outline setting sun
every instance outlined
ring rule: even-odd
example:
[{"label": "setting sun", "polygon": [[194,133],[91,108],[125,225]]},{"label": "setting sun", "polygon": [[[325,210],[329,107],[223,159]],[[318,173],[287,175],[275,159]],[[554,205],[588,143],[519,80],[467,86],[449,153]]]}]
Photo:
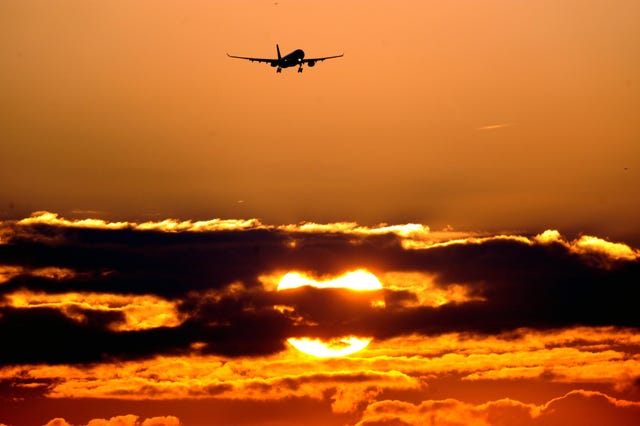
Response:
[{"label": "setting sun", "polygon": [[[355,291],[372,291],[381,290],[383,286],[375,275],[363,269],[348,272],[341,276],[324,280],[317,280],[305,274],[296,272],[290,272],[281,277],[277,287],[278,291],[293,289],[308,286],[322,289],[337,288],[342,288]],[[315,338],[291,338],[287,340],[293,347],[306,354],[321,358],[338,357],[350,355],[363,349],[372,341],[371,337],[344,336],[326,341]],[[371,306],[382,307],[386,306],[384,300],[373,300]]]},{"label": "setting sun", "polygon": [[371,342],[372,338],[364,338],[350,336],[333,339],[325,342],[320,339],[300,338],[291,338],[287,340],[293,347],[302,352],[316,357],[323,358],[347,356],[357,352],[363,349]]},{"label": "setting sun", "polygon": [[296,272],[291,272],[284,275],[281,279],[276,290],[284,290],[306,286],[310,286],[318,288],[345,288],[358,291],[369,291],[383,289],[382,285],[376,276],[371,273],[361,269],[347,273],[337,278],[320,281],[314,279],[304,274]]}]

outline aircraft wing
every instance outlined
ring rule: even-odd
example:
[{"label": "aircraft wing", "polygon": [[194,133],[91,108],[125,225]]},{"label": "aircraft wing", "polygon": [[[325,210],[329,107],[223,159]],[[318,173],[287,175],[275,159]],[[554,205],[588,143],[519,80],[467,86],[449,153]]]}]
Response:
[{"label": "aircraft wing", "polygon": [[275,61],[277,62],[278,61],[277,57],[276,59],[262,58],[246,57],[238,56],[231,55],[227,53],[227,56],[233,58],[248,60],[252,62],[258,62],[271,63]]},{"label": "aircraft wing", "polygon": [[315,58],[306,58],[301,61],[304,63],[313,63],[326,60],[328,59],[337,58],[344,56],[344,54],[339,54],[341,55],[336,55],[332,56]]}]

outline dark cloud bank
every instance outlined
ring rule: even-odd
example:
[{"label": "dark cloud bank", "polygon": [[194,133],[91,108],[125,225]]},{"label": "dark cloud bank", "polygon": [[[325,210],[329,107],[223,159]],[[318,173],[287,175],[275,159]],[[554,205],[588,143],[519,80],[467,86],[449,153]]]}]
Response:
[{"label": "dark cloud bank", "polygon": [[[71,292],[158,296],[176,303],[184,319],[180,325],[136,331],[113,331],[111,325],[123,320],[120,312],[75,308],[85,318],[79,322],[55,307],[15,308],[4,302],[0,311],[0,365],[39,363],[81,363],[198,351],[229,356],[271,354],[283,349],[287,337],[311,335],[324,337],[351,334],[388,338],[415,333],[430,335],[449,332],[495,334],[523,328],[546,329],[579,325],[640,327],[638,308],[640,265],[638,261],[616,261],[605,265],[591,254],[576,254],[560,243],[528,244],[514,240],[489,239],[478,244],[457,244],[421,250],[404,250],[395,234],[358,236],[336,233],[308,233],[258,229],[232,231],[167,233],[155,231],[90,229],[44,225],[22,226],[4,223],[5,244],[0,244],[0,265],[21,269],[0,286],[0,298],[22,290],[54,294]],[[257,277],[277,271],[297,270],[325,274],[337,274],[361,267],[376,271],[420,271],[434,276],[438,286],[464,285],[478,300],[436,307],[417,306],[404,302],[416,299],[412,292],[383,291],[387,304],[385,309],[370,307],[371,294],[337,289],[303,288],[276,293],[263,287]],[[38,277],[28,271],[49,267],[66,268],[74,273],[61,279]],[[295,313],[273,309],[274,304],[295,307]]]}]

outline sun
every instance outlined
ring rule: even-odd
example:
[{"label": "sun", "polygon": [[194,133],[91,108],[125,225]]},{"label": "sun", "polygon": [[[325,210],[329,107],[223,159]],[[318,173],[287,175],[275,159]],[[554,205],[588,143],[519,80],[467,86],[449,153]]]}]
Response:
[{"label": "sun", "polygon": [[[343,288],[355,291],[375,291],[384,289],[381,283],[375,275],[363,269],[351,271],[339,277],[323,280],[317,280],[305,274],[297,272],[290,272],[281,277],[277,287],[277,292],[307,286],[324,289],[329,288]],[[321,339],[304,337],[300,338],[288,338],[288,343],[299,351],[312,356],[321,358],[340,357],[351,355],[363,349],[372,341],[372,337],[350,336],[344,336],[325,341]],[[384,300],[374,300],[371,305],[377,307],[384,307]]]},{"label": "sun", "polygon": [[300,338],[288,338],[288,343],[301,352],[317,357],[321,358],[338,357],[347,356],[357,352],[363,349],[371,342],[372,338],[364,338],[352,336],[337,338],[328,341],[324,341],[320,339]]},{"label": "sun", "polygon": [[304,274],[296,272],[289,272],[282,277],[278,285],[277,290],[283,290],[307,286],[312,286],[318,288],[345,288],[358,291],[366,291],[381,290],[383,286],[375,275],[364,270],[360,269],[355,271],[348,272],[342,276],[332,279],[322,281],[318,281]]}]

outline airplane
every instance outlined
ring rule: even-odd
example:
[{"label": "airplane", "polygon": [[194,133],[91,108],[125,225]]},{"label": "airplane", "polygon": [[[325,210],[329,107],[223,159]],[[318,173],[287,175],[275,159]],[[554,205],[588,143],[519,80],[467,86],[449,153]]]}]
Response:
[{"label": "airplane", "polygon": [[329,59],[342,57],[345,54],[325,57],[303,59],[305,55],[304,50],[298,49],[282,57],[277,43],[276,45],[278,59],[262,58],[258,58],[238,56],[231,55],[227,53],[227,56],[234,58],[248,60],[252,62],[262,62],[270,64],[273,67],[277,67],[277,73],[281,72],[283,68],[298,66],[298,72],[301,73],[303,64],[306,64],[310,67],[314,67],[316,62],[323,61]]}]

